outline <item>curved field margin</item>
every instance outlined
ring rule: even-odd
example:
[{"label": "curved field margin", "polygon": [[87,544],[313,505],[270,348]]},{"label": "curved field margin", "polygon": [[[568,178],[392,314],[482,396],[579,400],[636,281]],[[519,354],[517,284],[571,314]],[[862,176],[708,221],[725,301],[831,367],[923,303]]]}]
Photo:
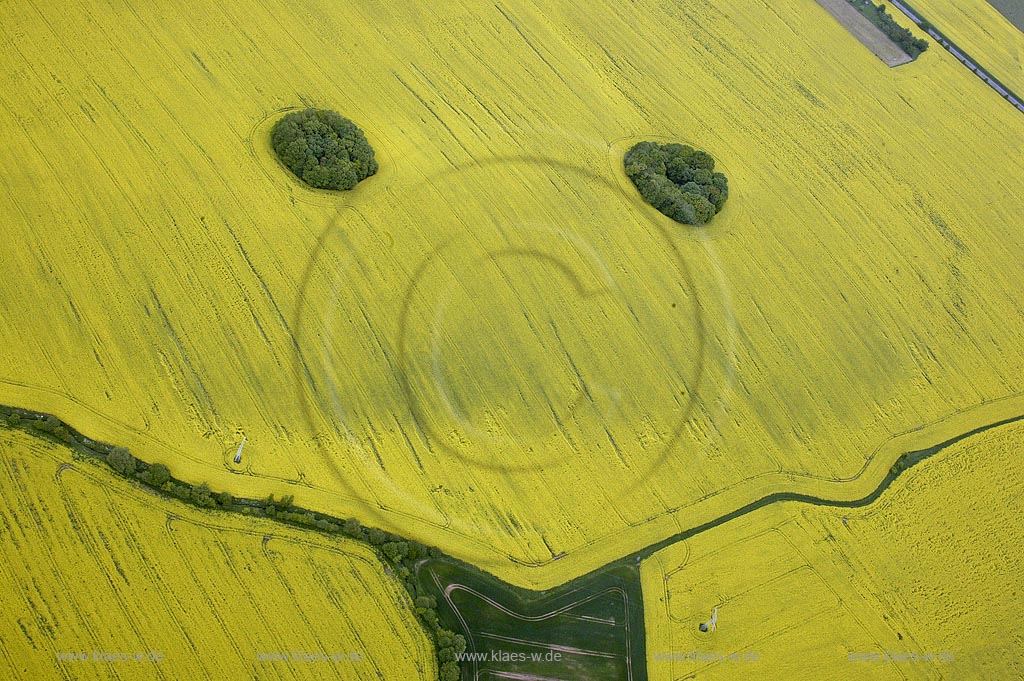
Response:
[{"label": "curved field margin", "polygon": [[[86,432],[168,464],[178,476],[256,499],[284,491],[304,507],[373,521],[528,587],[553,586],[780,489],[832,497],[823,481],[850,479],[880,442],[915,425],[1024,388],[1019,321],[1022,233],[1017,229],[1024,191],[1017,114],[942,50],[932,50],[911,67],[887,70],[821,13],[797,0],[635,5],[599,0],[589,5],[447,2],[443,20],[428,21],[417,3],[394,3],[368,16],[360,3],[225,0],[189,8],[83,0],[70,3],[4,3],[0,31],[10,62],[0,94],[3,275],[24,285],[0,289],[0,400],[57,415]],[[661,466],[649,473],[676,433],[676,418],[690,408],[694,309],[706,301],[681,286],[640,199],[607,190],[553,166],[458,172],[490,158],[560,158],[613,181],[626,180],[606,159],[613,141],[650,132],[697,141],[727,167],[741,205],[717,215],[707,243],[691,233],[674,237],[703,295],[727,282],[729,314],[705,314],[709,358],[693,412]],[[239,153],[255,121],[294,102],[336,108],[360,124],[393,173],[327,205],[261,154]],[[557,225],[604,258],[631,293],[610,306],[575,300],[569,282],[541,262],[509,259],[472,270],[477,253],[518,238],[523,223]],[[326,381],[295,366],[300,277],[343,202],[342,232],[313,277],[305,301],[336,302],[332,328],[305,316],[337,343],[338,402]],[[400,301],[423,256],[456,241],[457,275],[434,267],[410,308],[408,380],[436,437],[423,437],[403,393],[397,348]],[[500,460],[523,469],[552,457],[567,464],[505,475],[465,461],[487,462],[489,441],[505,444]],[[527,237],[585,267],[587,249],[533,232]],[[873,467],[869,476],[839,490],[860,496],[885,473]],[[336,292],[330,268],[349,261],[352,277]],[[243,469],[224,461],[247,438]],[[606,311],[616,322],[599,331],[624,343],[595,339]],[[485,327],[517,323],[507,340]]]},{"label": "curved field margin", "polygon": [[5,596],[0,615],[0,668],[5,679],[75,678],[80,679],[324,678],[331,675],[356,680],[437,677],[432,645],[409,608],[401,606],[402,588],[386,575],[375,553],[357,542],[308,533],[265,519],[204,511],[164,499],[97,468],[97,461],[63,444],[0,427],[0,588]]},{"label": "curved field margin", "polygon": [[[467,656],[456,659],[462,669],[472,669],[476,679],[483,664],[498,663],[483,670],[501,677],[586,667],[596,674],[609,674],[639,681],[646,678],[643,648],[643,601],[639,594],[638,564],[664,549],[781,502],[796,502],[825,507],[862,508],[874,503],[905,470],[971,437],[1008,424],[1024,421],[1024,414],[1017,414],[955,435],[932,446],[902,453],[875,488],[862,498],[833,499],[791,492],[776,492],[698,526],[693,527],[551,590],[530,592],[508,584],[472,566],[425,547],[421,557],[397,553],[396,545],[409,543],[397,536],[360,528],[354,535],[372,543],[406,581],[406,587],[429,631],[463,632]],[[3,426],[18,426],[39,435],[77,446],[82,453],[111,460],[113,447],[91,441],[53,417],[0,406]],[[336,533],[346,526],[342,520],[298,509],[271,514],[272,499],[262,502],[266,513],[280,520]],[[258,500],[232,499],[221,510],[250,513],[262,508]],[[433,594],[429,618],[422,612],[419,598]],[[166,523],[169,530],[176,516],[170,515]],[[56,480],[68,466],[61,465],[57,471]],[[439,652],[440,662],[453,662]],[[527,623],[542,623],[539,629],[531,624],[523,633]]]},{"label": "curved field margin", "polygon": [[[1020,522],[1024,473],[1019,464],[1024,448],[1024,422],[1016,421],[946,444],[943,455],[897,479],[874,504],[857,508],[781,503],[667,548],[644,561],[642,568],[651,680],[755,678],[816,679],[824,678],[997,679],[1020,678],[1024,671],[1016,637],[1024,616],[1022,581],[1024,526]],[[696,626],[718,606],[718,632],[701,635]],[[695,657],[693,650],[717,653]]]}]

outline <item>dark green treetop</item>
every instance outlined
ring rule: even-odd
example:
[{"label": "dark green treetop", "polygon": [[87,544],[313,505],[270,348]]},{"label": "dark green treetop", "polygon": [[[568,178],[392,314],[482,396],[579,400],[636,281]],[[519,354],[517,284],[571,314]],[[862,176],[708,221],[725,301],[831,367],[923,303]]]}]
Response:
[{"label": "dark green treetop", "polygon": [[351,121],[332,111],[312,108],[287,114],[276,123],[271,134],[272,145],[280,160],[297,176],[308,185],[318,189],[349,190],[362,180],[374,174],[378,169],[373,150],[362,131]]},{"label": "dark green treetop", "polygon": [[715,161],[708,153],[677,143],[662,144],[646,141],[635,145],[626,154],[624,160],[626,174],[632,181],[644,199],[662,213],[680,223],[695,225],[703,225],[714,217],[722,208],[728,196],[728,183],[725,175],[714,171]]}]

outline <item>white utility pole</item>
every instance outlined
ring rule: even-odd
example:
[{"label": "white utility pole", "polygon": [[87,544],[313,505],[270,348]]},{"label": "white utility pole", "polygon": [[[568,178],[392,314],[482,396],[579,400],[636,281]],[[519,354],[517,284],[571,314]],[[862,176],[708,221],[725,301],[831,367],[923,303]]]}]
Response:
[{"label": "white utility pole", "polygon": [[241,463],[242,451],[247,439],[245,436],[243,439],[237,450],[236,454],[234,458],[234,463]]}]

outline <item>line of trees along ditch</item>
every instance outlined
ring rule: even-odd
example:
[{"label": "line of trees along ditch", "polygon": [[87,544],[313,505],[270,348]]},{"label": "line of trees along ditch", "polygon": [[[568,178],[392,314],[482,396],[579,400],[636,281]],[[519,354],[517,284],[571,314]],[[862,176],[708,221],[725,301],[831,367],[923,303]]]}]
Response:
[{"label": "line of trees along ditch", "polygon": [[463,677],[458,658],[466,649],[465,637],[443,626],[439,618],[436,598],[421,592],[414,575],[415,562],[423,558],[452,559],[439,550],[379,529],[366,527],[356,518],[342,519],[296,507],[290,495],[277,499],[272,494],[264,499],[236,498],[226,491],[214,492],[207,483],[189,484],[174,478],[168,466],[158,463],[147,463],[136,458],[125,448],[98,442],[86,437],[52,415],[0,405],[0,425],[21,430],[68,446],[77,457],[87,457],[105,462],[116,473],[163,495],[203,509],[237,513],[244,515],[267,518],[291,525],[346,537],[364,543],[378,555],[390,573],[399,579],[409,595],[413,611],[435,647],[440,681],[457,681]]},{"label": "line of trees along ditch", "polygon": [[[175,479],[164,464],[151,464],[138,460],[127,449],[90,440],[53,416],[0,405],[0,427],[16,428],[67,445],[76,456],[102,460],[116,472],[164,495],[198,507],[267,518],[291,525],[347,537],[364,543],[378,555],[391,574],[399,578],[409,594],[413,611],[435,646],[440,681],[460,681],[463,669],[457,660],[466,650],[466,638],[441,624],[436,599],[418,586],[414,570],[418,560],[428,558],[442,559],[462,568],[463,564],[439,550],[379,529],[364,527],[356,518],[342,519],[294,507],[291,495],[276,500],[272,494],[263,500],[236,498],[225,492],[215,493],[204,483],[193,485]],[[633,565],[668,546],[711,529],[770,504],[789,501],[841,508],[859,508],[873,503],[903,472],[962,440],[995,428],[1024,420],[1023,414],[976,427],[927,449],[905,452],[900,455],[874,490],[862,498],[848,501],[831,500],[801,493],[775,492],[703,524],[686,530],[608,564],[599,570]],[[581,583],[588,575],[582,575],[568,584]]]},{"label": "line of trees along ditch", "polygon": [[928,48],[929,44],[926,40],[914,37],[910,30],[897,23],[893,17],[889,15],[884,4],[875,5],[868,0],[848,0],[857,10],[877,27],[904,51],[911,59],[915,59]]}]

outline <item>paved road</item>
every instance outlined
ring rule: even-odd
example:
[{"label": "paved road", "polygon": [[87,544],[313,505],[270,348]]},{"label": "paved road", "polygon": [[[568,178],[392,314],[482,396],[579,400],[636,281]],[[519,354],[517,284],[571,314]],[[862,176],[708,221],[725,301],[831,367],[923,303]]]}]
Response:
[{"label": "paved road", "polygon": [[923,18],[921,14],[901,0],[892,0],[892,4],[903,13],[920,28],[925,31],[939,44],[952,54],[965,66],[985,82],[1023,114],[1024,112],[1024,99],[1011,91],[969,56],[946,36],[929,22]]}]

